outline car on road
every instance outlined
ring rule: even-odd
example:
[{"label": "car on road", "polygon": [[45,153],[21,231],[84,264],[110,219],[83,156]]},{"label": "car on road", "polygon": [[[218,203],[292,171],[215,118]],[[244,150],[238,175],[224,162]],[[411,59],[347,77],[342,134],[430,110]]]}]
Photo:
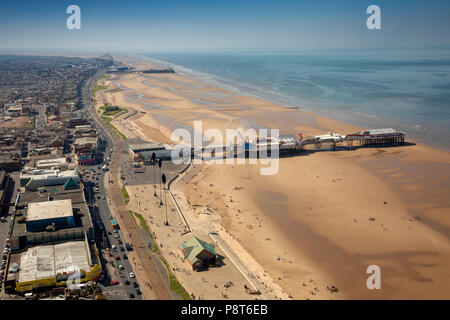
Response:
[{"label": "car on road", "polygon": [[119,281],[111,281],[110,284],[112,286],[120,284],[119,283]]},{"label": "car on road", "polygon": [[133,272],[130,272],[129,274],[130,278],[135,278],[135,276]]}]

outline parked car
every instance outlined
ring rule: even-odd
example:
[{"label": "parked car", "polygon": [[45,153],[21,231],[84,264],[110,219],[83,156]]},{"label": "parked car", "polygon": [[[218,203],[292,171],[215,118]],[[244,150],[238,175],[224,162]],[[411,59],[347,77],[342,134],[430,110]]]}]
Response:
[{"label": "parked car", "polygon": [[129,274],[130,278],[135,278],[135,276],[133,272],[130,272]]},{"label": "parked car", "polygon": [[115,256],[115,260],[120,260],[120,257],[119,256]]},{"label": "parked car", "polygon": [[137,289],[136,291],[137,295],[141,295],[143,293],[139,290],[141,289]]},{"label": "parked car", "polygon": [[110,284],[112,286],[120,284],[119,283],[119,281],[111,281]]},{"label": "parked car", "polygon": [[125,260],[128,259],[127,255],[123,255],[123,259]]},{"label": "parked car", "polygon": [[119,270],[124,270],[124,269],[123,265],[119,265]]},{"label": "parked car", "polygon": [[133,287],[135,288],[139,288],[139,284],[138,286],[137,282],[133,282]]}]

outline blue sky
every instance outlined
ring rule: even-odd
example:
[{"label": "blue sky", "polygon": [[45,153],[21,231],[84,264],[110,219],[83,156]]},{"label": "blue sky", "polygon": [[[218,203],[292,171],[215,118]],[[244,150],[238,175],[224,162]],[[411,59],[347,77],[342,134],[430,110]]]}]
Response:
[{"label": "blue sky", "polygon": [[[260,0],[188,0],[94,1],[61,0],[49,1],[0,1],[0,49],[47,49],[88,50],[120,50],[124,51],[143,50],[167,51],[178,50],[198,51],[213,50],[297,50],[342,48],[407,47],[450,47],[450,1],[446,0],[389,0],[385,1],[371,0],[280,0],[276,1]],[[366,25],[366,8],[372,4],[380,5],[382,15],[382,30],[367,30]],[[66,7],[75,3],[81,7],[81,30],[67,30],[66,25]]]}]

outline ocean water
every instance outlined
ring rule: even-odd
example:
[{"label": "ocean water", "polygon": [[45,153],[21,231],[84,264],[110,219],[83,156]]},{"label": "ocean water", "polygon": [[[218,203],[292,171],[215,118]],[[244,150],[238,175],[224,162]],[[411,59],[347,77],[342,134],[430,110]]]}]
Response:
[{"label": "ocean water", "polygon": [[361,51],[325,51],[293,53],[251,53],[153,53],[141,54],[140,57],[155,62],[172,66],[177,72],[214,85],[245,94],[263,98],[291,107],[329,117],[365,128],[392,127],[405,132],[410,139],[450,151],[450,49],[404,50],[386,50]]}]

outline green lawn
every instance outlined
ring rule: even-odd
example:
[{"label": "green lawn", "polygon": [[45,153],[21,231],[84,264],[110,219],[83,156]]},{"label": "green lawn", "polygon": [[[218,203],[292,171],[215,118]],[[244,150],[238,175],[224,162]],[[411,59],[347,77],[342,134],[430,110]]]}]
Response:
[{"label": "green lawn", "polygon": [[128,112],[128,109],[124,108],[119,108],[116,110],[106,111],[106,110],[108,106],[102,106],[98,109],[101,109],[103,111],[103,115],[108,116],[113,116],[121,112]]},{"label": "green lawn", "polygon": [[[171,269],[168,263],[162,255],[145,220],[141,214],[131,211],[129,211],[133,218],[137,226],[143,228],[149,233],[152,240],[152,252],[157,254],[166,267],[168,271],[170,284],[170,289],[177,294],[184,300],[193,300],[189,294],[179,282],[174,274]],[[136,217],[139,221],[139,224],[136,223]]]},{"label": "green lawn", "polygon": [[103,116],[102,117],[102,118],[109,127],[114,131],[125,141],[127,141],[128,140],[126,136],[118,130],[115,126],[111,124],[111,121],[114,119],[109,117]]}]

